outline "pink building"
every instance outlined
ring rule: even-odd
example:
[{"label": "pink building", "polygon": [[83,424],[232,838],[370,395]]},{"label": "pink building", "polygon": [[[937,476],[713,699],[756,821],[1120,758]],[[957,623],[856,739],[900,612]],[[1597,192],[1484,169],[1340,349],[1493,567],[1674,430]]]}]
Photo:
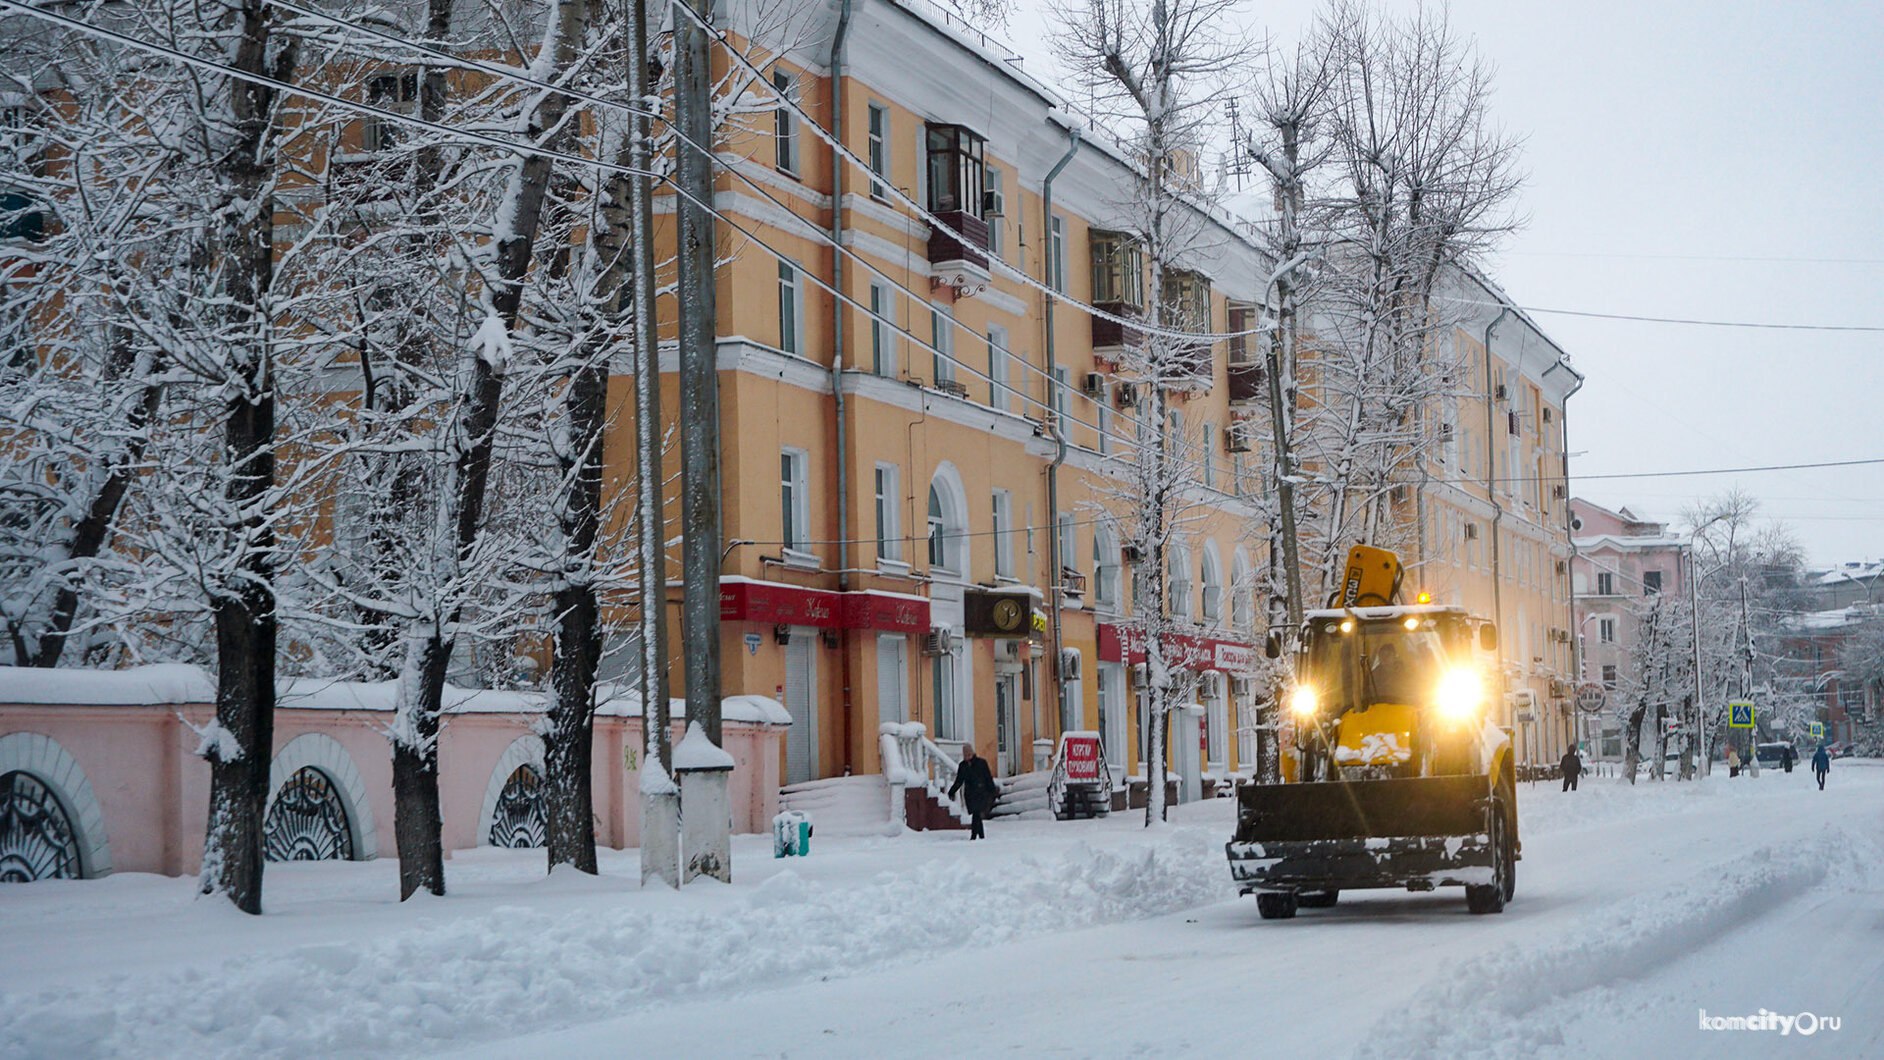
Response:
[{"label": "pink building", "polygon": [[[166,665],[119,671],[0,669],[0,881],[103,876],[117,870],[189,875],[199,868],[209,796],[209,767],[198,754],[198,732],[213,716],[214,681],[194,666]],[[270,860],[365,859],[394,855],[390,749],[385,734],[392,706],[392,686],[302,679],[281,682],[265,828]],[[515,847],[542,846],[544,748],[534,729],[543,709],[538,697],[525,694],[451,689],[439,747],[443,837],[447,852],[485,845]],[[764,697],[738,696],[725,700],[723,746],[735,759],[731,796],[735,832],[766,831],[778,808],[782,738],[790,720],[780,704]],[[601,705],[595,725],[593,771],[597,842],[618,849],[639,845],[639,766],[643,731],[639,700],[614,697]],[[684,702],[674,701],[674,718],[684,716]]]},{"label": "pink building", "polygon": [[[1570,500],[1574,554],[1572,578],[1580,662],[1579,680],[1614,688],[1635,678],[1630,664],[1641,633],[1638,611],[1646,599],[1661,593],[1687,594],[1688,537],[1670,533],[1666,523],[1642,519],[1627,509],[1611,510],[1578,497]],[[1598,759],[1622,757],[1621,725],[1606,712],[1584,716],[1582,739],[1588,752]]]}]

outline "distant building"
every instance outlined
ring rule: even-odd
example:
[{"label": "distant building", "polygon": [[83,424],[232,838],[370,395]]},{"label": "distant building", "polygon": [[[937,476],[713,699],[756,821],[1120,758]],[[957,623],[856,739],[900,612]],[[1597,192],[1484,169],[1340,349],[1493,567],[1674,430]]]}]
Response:
[{"label": "distant building", "polygon": [[[1634,680],[1633,663],[1642,633],[1639,605],[1643,598],[1664,592],[1686,594],[1687,536],[1670,533],[1666,523],[1643,519],[1626,508],[1612,510],[1578,497],[1570,501],[1572,538],[1575,549],[1572,580],[1580,664],[1580,681],[1600,683],[1611,691]],[[1624,749],[1621,725],[1606,712],[1583,715],[1581,736],[1592,756],[1604,759],[1620,758]]]},{"label": "distant building", "polygon": [[1884,559],[1851,561],[1828,567],[1808,568],[1802,581],[1802,588],[1813,609],[1826,611],[1860,605],[1884,605]]},{"label": "distant building", "polygon": [[[1782,623],[1781,664],[1785,676],[1797,683],[1817,704],[1816,720],[1823,724],[1823,739],[1828,742],[1854,742],[1873,755],[1884,749],[1884,730],[1879,691],[1846,671],[1848,643],[1868,630],[1884,624],[1884,607],[1861,603],[1790,616]],[[1816,582],[1815,574],[1807,579],[1808,588]]]}]

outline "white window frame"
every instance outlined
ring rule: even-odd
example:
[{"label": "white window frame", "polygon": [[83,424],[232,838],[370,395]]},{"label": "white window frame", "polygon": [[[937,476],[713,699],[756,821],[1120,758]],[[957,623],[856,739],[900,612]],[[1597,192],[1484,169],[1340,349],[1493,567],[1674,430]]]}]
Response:
[{"label": "white window frame", "polygon": [[932,324],[932,360],[933,382],[937,384],[956,381],[953,339],[953,315],[946,307],[931,304]]},{"label": "white window frame", "polygon": [[778,264],[780,350],[795,356],[802,356],[804,319],[802,285],[798,282],[798,269],[788,261],[781,259]]},{"label": "white window frame", "polygon": [[897,376],[897,358],[899,347],[896,325],[896,311],[897,301],[893,290],[885,283],[872,281],[869,286],[871,352],[873,373],[891,379]]},{"label": "white window frame", "polygon": [[872,198],[886,201],[888,188],[892,183],[889,145],[891,133],[891,116],[887,105],[873,101],[867,106],[867,160],[873,177],[870,183],[869,193]]},{"label": "white window frame", "polygon": [[1077,522],[1072,512],[1060,512],[1057,525],[1059,559],[1062,569],[1076,572],[1080,570],[1078,547]]},{"label": "white window frame", "polygon": [[895,464],[879,462],[874,465],[873,479],[876,531],[879,561],[901,562],[902,555],[899,519],[900,510],[899,469]]},{"label": "white window frame", "polygon": [[[1006,217],[989,216],[985,218],[989,234],[988,253],[997,258],[1003,258],[1003,239]],[[983,185],[986,192],[1002,193],[1004,199],[1004,171],[998,167],[988,166],[984,163]]]},{"label": "white window frame", "polygon": [[1598,632],[1598,642],[1602,644],[1616,644],[1619,628],[1617,618],[1613,615],[1602,615],[1597,618]]},{"label": "white window frame", "polygon": [[806,450],[788,447],[781,450],[781,508],[780,515],[781,539],[786,552],[807,553],[809,539],[808,516],[809,510],[807,472],[809,462]]},{"label": "white window frame", "polygon": [[1193,613],[1189,572],[1191,561],[1189,548],[1182,546],[1172,546],[1170,555],[1167,561],[1167,581],[1166,588],[1168,613],[1172,618],[1186,622],[1191,621]]},{"label": "white window frame", "polygon": [[800,157],[796,114],[787,101],[794,99],[797,83],[796,76],[781,70],[774,70],[771,75],[771,84],[775,92],[784,98],[775,110],[774,134],[775,146],[775,166],[779,171],[795,178],[799,176]]},{"label": "white window frame", "polygon": [[1015,576],[1013,540],[1013,509],[1011,492],[1005,489],[997,489],[992,492],[991,503],[993,526],[992,526],[995,555],[995,574],[997,579],[1012,580]]},{"label": "white window frame", "polygon": [[1094,602],[1097,607],[1117,609],[1121,606],[1122,584],[1122,564],[1115,533],[1105,526],[1101,525],[1094,528]]},{"label": "white window frame", "polygon": [[1070,379],[1068,367],[1056,364],[1051,370],[1053,411],[1062,434],[1070,433],[1071,427],[1069,405]]},{"label": "white window frame", "polygon": [[1050,220],[1050,235],[1048,251],[1048,284],[1056,293],[1064,293],[1066,289],[1066,243],[1064,219],[1056,214]]},{"label": "white window frame", "polygon": [[997,325],[989,325],[987,337],[989,372],[989,403],[992,408],[1005,412],[1011,411],[1009,397],[1011,391],[1010,380],[1010,356],[1008,331]]}]

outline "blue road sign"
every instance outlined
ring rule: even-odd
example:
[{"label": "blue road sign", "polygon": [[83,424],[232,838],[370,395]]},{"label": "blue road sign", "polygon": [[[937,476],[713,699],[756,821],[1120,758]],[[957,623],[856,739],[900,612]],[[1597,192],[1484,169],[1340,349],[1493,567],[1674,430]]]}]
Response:
[{"label": "blue road sign", "polygon": [[1752,701],[1732,701],[1728,704],[1730,713],[1729,724],[1730,728],[1750,729],[1754,727],[1755,705]]}]

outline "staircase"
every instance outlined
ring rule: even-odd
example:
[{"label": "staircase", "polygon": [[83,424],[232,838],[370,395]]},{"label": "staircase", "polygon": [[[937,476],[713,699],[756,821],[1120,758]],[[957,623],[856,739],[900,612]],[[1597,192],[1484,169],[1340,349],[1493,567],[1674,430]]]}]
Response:
[{"label": "staircase", "polygon": [[889,786],[882,775],[865,774],[815,780],[790,785],[781,789],[780,809],[807,814],[812,824],[815,836],[861,836],[893,834]]},{"label": "staircase", "polygon": [[892,821],[914,830],[948,830],[968,828],[972,820],[960,801],[946,795],[959,764],[929,738],[923,724],[913,723],[885,723],[879,726],[879,747]]},{"label": "staircase", "polygon": [[999,779],[1000,795],[990,815],[991,818],[1040,819],[1053,819],[1049,788],[1053,777],[1048,772],[1031,772]]}]

